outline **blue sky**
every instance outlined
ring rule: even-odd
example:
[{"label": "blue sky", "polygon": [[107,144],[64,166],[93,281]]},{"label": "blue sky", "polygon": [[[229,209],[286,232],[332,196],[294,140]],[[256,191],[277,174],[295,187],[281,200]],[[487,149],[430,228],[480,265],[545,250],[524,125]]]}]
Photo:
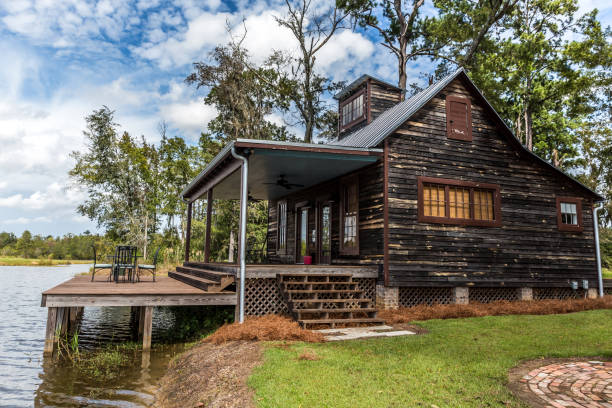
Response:
[{"label": "blue sky", "polygon": [[[83,193],[69,186],[67,174],[73,163],[69,155],[71,151],[84,149],[84,116],[105,104],[116,111],[116,122],[133,135],[145,135],[151,142],[158,139],[157,124],[163,120],[169,124],[172,134],[194,141],[215,113],[214,108],[203,105],[202,94],[182,82],[190,72],[192,61],[205,60],[212,47],[228,41],[227,24],[236,33],[241,32],[244,23],[248,29],[245,44],[256,62],[262,61],[273,49],[294,50],[296,45],[289,34],[276,24],[273,17],[282,13],[284,2],[263,0],[228,2],[217,0],[140,1],[104,0],[11,0],[0,3],[0,111],[0,231],[11,231],[20,234],[25,228],[35,233],[57,235],[95,230],[95,225],[75,212],[76,205],[84,198]],[[341,31],[323,50],[317,60],[321,71],[337,80],[352,80],[365,72],[396,83],[396,62],[370,32]],[[612,25],[612,3],[607,0],[580,0],[581,13],[598,7],[604,25]],[[427,62],[410,66],[408,83],[418,81],[418,73],[429,71]]]}]

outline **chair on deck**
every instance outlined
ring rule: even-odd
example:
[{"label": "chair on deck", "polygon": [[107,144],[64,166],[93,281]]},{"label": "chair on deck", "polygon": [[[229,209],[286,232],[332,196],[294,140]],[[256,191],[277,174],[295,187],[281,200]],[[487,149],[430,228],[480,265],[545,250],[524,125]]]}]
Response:
[{"label": "chair on deck", "polygon": [[154,264],[148,264],[138,265],[138,280],[140,280],[140,271],[143,270],[150,271],[152,274],[153,278],[153,282],[155,282],[156,268],[157,263],[158,261],[158,257],[160,249],[160,247],[158,247],[154,254],[153,263]]},{"label": "chair on deck", "polygon": [[119,277],[122,276],[125,283],[127,275],[127,281],[134,282],[134,278],[137,270],[137,247],[133,246],[117,246],[114,257],[113,272],[114,279],[117,284],[119,281]]},{"label": "chair on deck", "polygon": [[[93,253],[93,269],[91,281],[93,282],[94,281],[94,277],[97,270],[106,269],[107,269],[112,272],[112,268],[114,266],[111,264],[97,263],[98,259],[97,255],[97,251],[95,245],[92,245]],[[110,279],[110,275],[112,274],[109,274],[109,281]]]}]

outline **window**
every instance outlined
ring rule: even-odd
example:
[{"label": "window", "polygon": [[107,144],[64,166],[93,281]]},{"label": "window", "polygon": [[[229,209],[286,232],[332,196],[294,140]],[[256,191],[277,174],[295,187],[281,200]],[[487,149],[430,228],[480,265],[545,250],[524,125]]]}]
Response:
[{"label": "window", "polygon": [[462,225],[485,226],[501,226],[501,214],[499,186],[490,184],[477,183],[454,180],[424,177],[418,177],[418,215],[419,221]]},{"label": "window", "polygon": [[447,129],[447,138],[466,141],[472,141],[472,127],[471,106],[470,101],[468,98],[450,95],[446,97],[446,117],[447,121],[446,125]]},{"label": "window", "polygon": [[277,247],[278,252],[282,253],[286,253],[287,231],[287,201],[282,201],[278,203],[277,214],[277,225],[278,229],[277,234],[278,234],[277,239],[278,244]]},{"label": "window", "polygon": [[341,186],[340,221],[340,254],[351,254],[356,255],[359,251],[358,238],[359,240],[358,221],[359,208],[358,205],[358,178],[347,179]]},{"label": "window", "polygon": [[364,120],[366,116],[365,103],[365,91],[361,91],[345,101],[341,103],[340,108],[341,123],[341,128],[343,129],[351,126],[359,121]]},{"label": "window", "polygon": [[557,218],[559,231],[572,231],[579,232],[583,230],[582,219],[582,204],[580,198],[570,197],[557,197]]}]

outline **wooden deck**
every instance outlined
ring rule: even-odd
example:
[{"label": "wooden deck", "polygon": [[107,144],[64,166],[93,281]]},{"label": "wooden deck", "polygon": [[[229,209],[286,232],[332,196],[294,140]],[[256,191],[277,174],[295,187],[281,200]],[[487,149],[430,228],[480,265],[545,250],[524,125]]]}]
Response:
[{"label": "wooden deck", "polygon": [[92,283],[90,275],[77,276],[50,289],[43,292],[41,306],[48,308],[48,313],[44,353],[54,353],[59,338],[72,330],[78,315],[82,313],[84,307],[91,306],[130,306],[136,314],[139,325],[139,334],[143,342],[143,351],[151,348],[152,318],[154,306],[187,306],[192,305],[203,306],[226,305],[236,305],[237,301],[236,293],[232,291],[210,292],[205,291],[168,277],[163,276],[158,277],[154,283],[151,277],[145,276],[142,281],[135,283],[116,283],[107,281],[108,273],[99,273]]},{"label": "wooden deck", "polygon": [[[378,278],[378,265],[339,265],[335,264],[327,265],[280,264],[246,264],[246,279],[276,278],[276,274],[290,273],[288,274],[300,273],[319,274],[342,273],[351,273],[354,278]],[[195,261],[191,261],[185,264],[199,265],[197,266],[208,269],[225,271],[234,275],[239,276],[239,265],[230,263],[207,263]]]},{"label": "wooden deck", "polygon": [[107,282],[107,274],[99,274],[93,283],[89,275],[77,276],[50,289],[43,292],[41,306],[46,307],[72,307],[95,306],[162,306],[185,305],[236,305],[236,292],[207,292],[166,276],[157,277],[156,282],[152,281],[150,277],[145,277],[141,282],[133,283],[121,283]]}]

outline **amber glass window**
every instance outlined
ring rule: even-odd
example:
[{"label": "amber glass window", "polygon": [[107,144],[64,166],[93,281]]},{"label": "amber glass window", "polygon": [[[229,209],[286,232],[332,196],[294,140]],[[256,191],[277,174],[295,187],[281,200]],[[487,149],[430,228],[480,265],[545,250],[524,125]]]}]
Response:
[{"label": "amber glass window", "polygon": [[479,220],[494,220],[494,195],[493,191],[486,190],[474,189],[474,202],[473,206],[474,210],[474,219]]},{"label": "amber glass window", "polygon": [[359,210],[358,205],[358,182],[356,178],[352,178],[351,180],[344,183],[341,187],[341,218],[340,233],[341,231],[340,248],[341,252],[345,254],[358,254],[358,214]]},{"label": "amber glass window", "polygon": [[470,190],[466,188],[456,187],[449,187],[449,202],[450,218],[466,219],[470,219]]},{"label": "amber glass window", "polygon": [[283,201],[278,204],[277,215],[278,219],[277,223],[278,227],[278,251],[282,252],[286,251],[287,231],[287,205],[286,201]]},{"label": "amber glass window", "polygon": [[418,184],[418,212],[419,220],[423,222],[431,222],[481,226],[495,226],[500,225],[501,219],[499,187],[496,185],[453,180],[423,177],[419,177]]},{"label": "amber glass window", "polygon": [[441,217],[446,217],[445,210],[446,206],[445,197],[445,185],[427,184],[423,185],[423,193],[424,213],[426,216]]}]

